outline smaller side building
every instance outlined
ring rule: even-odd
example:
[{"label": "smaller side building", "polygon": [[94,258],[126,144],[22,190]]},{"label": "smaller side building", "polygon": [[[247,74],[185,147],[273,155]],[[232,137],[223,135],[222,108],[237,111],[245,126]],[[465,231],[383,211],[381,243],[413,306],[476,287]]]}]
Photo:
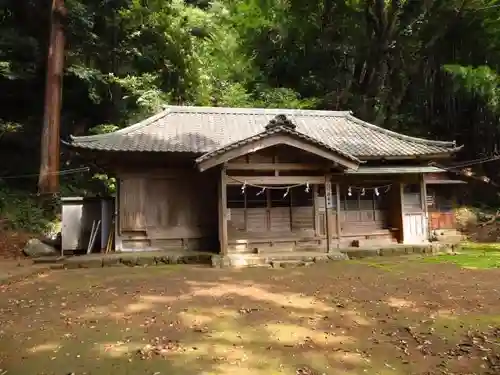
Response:
[{"label": "smaller side building", "polygon": [[313,248],[319,251],[332,252],[341,247],[391,244],[395,243],[418,244],[428,242],[433,230],[454,229],[455,224],[451,209],[454,204],[453,192],[460,183],[443,169],[428,165],[433,161],[448,160],[460,149],[454,142],[432,141],[396,133],[359,120],[349,112],[278,109],[250,109],[171,106],[160,113],[137,124],[109,134],[72,138],[67,146],[104,167],[118,178],[116,234],[116,248],[121,251],[143,251],[170,248],[246,253]]}]

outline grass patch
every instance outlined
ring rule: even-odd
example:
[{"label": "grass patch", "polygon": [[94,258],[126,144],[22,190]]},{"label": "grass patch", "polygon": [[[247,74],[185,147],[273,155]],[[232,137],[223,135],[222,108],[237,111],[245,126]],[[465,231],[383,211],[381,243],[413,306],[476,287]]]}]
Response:
[{"label": "grass patch", "polygon": [[468,242],[464,242],[461,247],[461,248],[465,250],[476,251],[480,251],[487,252],[491,251],[496,252],[494,251],[500,252],[500,243],[486,243]]},{"label": "grass patch", "polygon": [[396,262],[384,259],[376,258],[366,258],[362,259],[357,259],[349,260],[349,262],[363,265],[376,268],[388,272],[401,272],[400,267],[401,269],[401,262]]},{"label": "grass patch", "polygon": [[459,315],[451,317],[440,317],[436,319],[432,326],[437,331],[435,332],[449,339],[456,338],[464,334],[468,331],[473,330],[480,331],[487,330],[493,327],[500,325],[500,315],[483,315],[472,314],[468,315]]},{"label": "grass patch", "polygon": [[488,251],[468,250],[464,250],[459,254],[447,254],[428,257],[423,258],[423,261],[427,263],[452,263],[464,268],[479,269],[489,269],[500,268],[500,251]]}]

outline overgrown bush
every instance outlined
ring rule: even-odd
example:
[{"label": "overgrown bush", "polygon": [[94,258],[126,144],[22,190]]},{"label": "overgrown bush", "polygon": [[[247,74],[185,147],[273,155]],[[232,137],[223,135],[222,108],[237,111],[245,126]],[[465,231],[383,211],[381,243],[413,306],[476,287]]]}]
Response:
[{"label": "overgrown bush", "polygon": [[23,230],[34,233],[47,233],[51,228],[56,217],[57,207],[57,202],[43,202],[37,197],[26,192],[13,190],[6,187],[0,186],[0,222],[3,229],[19,230]]}]

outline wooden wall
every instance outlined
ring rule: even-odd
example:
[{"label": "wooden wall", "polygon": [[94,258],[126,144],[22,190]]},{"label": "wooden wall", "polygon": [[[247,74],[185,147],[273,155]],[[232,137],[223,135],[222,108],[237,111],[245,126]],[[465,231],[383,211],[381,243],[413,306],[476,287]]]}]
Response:
[{"label": "wooden wall", "polygon": [[433,185],[431,184],[426,186],[427,194],[427,203],[426,201],[430,221],[429,225],[431,230],[446,229],[455,229],[458,227],[455,215],[455,211],[456,201],[454,191],[454,185]]},{"label": "wooden wall", "polygon": [[[380,191],[378,197],[372,188],[378,184],[362,183],[354,189],[351,188],[351,197],[348,193],[349,185],[342,183],[340,186],[340,214],[342,234],[366,234],[375,233],[381,230],[385,230],[389,228],[388,210],[389,206],[389,195],[390,189]],[[366,191],[361,190],[364,186]]]},{"label": "wooden wall", "polygon": [[[317,157],[289,147],[278,146],[262,150],[231,161],[227,165],[227,200],[228,212],[227,235],[230,252],[240,249],[251,250],[252,246],[242,245],[252,243],[264,246],[276,247],[280,245],[297,248],[309,246],[319,249],[327,249],[327,225],[333,247],[351,245],[353,240],[401,240],[403,226],[401,212],[410,201],[405,199],[402,204],[401,185],[406,176],[346,176],[332,165]],[[133,170],[121,169],[117,176],[120,182],[118,191],[119,201],[118,236],[123,248],[163,248],[213,250],[218,248],[218,186],[220,178],[220,169],[216,168],[200,173],[194,166],[180,165],[142,171],[137,167]],[[243,195],[237,177],[241,179],[250,178],[267,186],[266,178],[306,181],[313,181],[306,193],[304,185],[293,189],[284,197],[284,190],[261,189],[248,185]],[[325,207],[325,174],[338,171],[332,176],[333,206],[327,215]],[[391,185],[390,189],[380,191],[380,196],[375,196],[372,186]],[[357,186],[351,197],[347,194],[349,186]],[[361,194],[359,187],[367,187],[366,194]],[[339,196],[334,194],[339,183]]]},{"label": "wooden wall", "polygon": [[[233,160],[228,163],[228,179],[231,184],[227,189],[229,215],[228,226],[228,239],[230,251],[251,251],[268,247],[275,249],[279,247],[296,248],[307,246],[326,249],[326,233],[325,229],[324,196],[318,192],[318,186],[311,182],[307,191],[304,185],[295,187],[286,192],[286,189],[262,189],[250,184],[242,191],[242,185],[234,182],[233,178],[238,177],[238,181],[255,177],[258,181],[254,185],[271,186],[270,179],[288,178],[289,182],[280,185],[290,186],[292,181],[314,176],[315,182],[324,181],[324,173],[332,167],[332,163],[316,156],[288,146],[274,146]],[[322,204],[324,212],[319,212]]]},{"label": "wooden wall", "polygon": [[392,186],[391,190],[389,191],[388,198],[388,221],[389,227],[394,237],[397,242],[403,242],[403,227],[402,204],[402,188],[400,182],[395,182]]},{"label": "wooden wall", "polygon": [[241,194],[241,187],[228,185],[228,205],[229,211],[228,230],[230,238],[270,237],[274,234],[284,234],[315,237],[315,222],[313,198],[314,190],[311,184],[309,193],[301,192],[305,187],[298,187],[290,190],[286,197],[283,197],[285,190],[266,190],[259,195],[259,188],[247,187],[245,192]]},{"label": "wooden wall", "polygon": [[239,157],[230,161],[231,164],[248,164],[271,163],[279,164],[288,163],[293,163],[310,166],[312,168],[307,168],[308,170],[315,169],[320,170],[329,166],[331,166],[331,163],[320,157],[287,145],[279,145],[260,150],[256,152]]},{"label": "wooden wall", "polygon": [[217,181],[212,173],[202,174],[196,171],[180,170],[161,170],[150,174],[132,173],[123,173],[119,175],[119,232],[124,248],[164,248],[213,249],[217,242]]},{"label": "wooden wall", "polygon": [[[228,205],[230,212],[228,227],[229,243],[237,244],[243,249],[242,243],[269,242],[290,239],[318,240],[325,249],[327,241],[326,234],[330,235],[330,244],[335,247],[341,242],[343,247],[349,245],[355,240],[374,240],[381,239],[385,242],[392,242],[395,236],[394,223],[401,229],[401,197],[399,193],[400,184],[396,175],[383,179],[378,176],[347,176],[339,169],[314,156],[289,147],[272,147],[230,161],[228,165],[229,181],[237,176],[240,183],[233,183],[228,188]],[[314,179],[306,176],[317,176],[307,197],[303,195],[303,187],[292,189],[285,205],[281,196],[284,191],[275,191],[270,189],[260,192],[258,188],[247,186],[243,195],[241,189],[244,180],[258,181],[264,185],[268,185],[284,176],[294,176],[296,182]],[[328,210],[329,214],[325,208],[325,176],[332,171],[338,171],[331,181],[333,189],[333,207]],[[374,186],[389,185],[395,183],[395,193],[388,186],[375,195]],[[340,184],[339,197],[335,196],[337,184]],[[349,186],[357,187],[348,195]],[[294,180],[288,179],[286,185],[292,184]],[[397,203],[392,211],[390,206]],[[294,198],[301,194],[300,200]]]}]

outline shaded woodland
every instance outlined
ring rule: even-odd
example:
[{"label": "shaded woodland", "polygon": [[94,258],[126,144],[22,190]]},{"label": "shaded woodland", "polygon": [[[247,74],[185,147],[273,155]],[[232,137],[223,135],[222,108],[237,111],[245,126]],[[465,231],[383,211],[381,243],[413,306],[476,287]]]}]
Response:
[{"label": "shaded woodland", "polygon": [[[352,110],[357,117],[400,132],[435,139],[455,140],[465,146],[458,158],[463,161],[489,158],[497,153],[500,143],[499,115],[500,111],[500,0],[220,0],[66,0],[67,14],[65,20],[66,42],[61,137],[111,131],[138,121],[170,104],[246,107],[274,107]],[[0,0],[0,211],[4,217],[15,208],[25,213],[7,219],[19,227],[28,227],[44,215],[43,209],[26,201],[28,194],[35,194],[39,164],[47,49],[49,37],[50,0]],[[61,175],[61,194],[113,191],[113,182],[98,169],[70,155],[62,148],[62,170],[89,166],[91,171]],[[498,181],[498,162],[479,165],[481,172]]]}]

